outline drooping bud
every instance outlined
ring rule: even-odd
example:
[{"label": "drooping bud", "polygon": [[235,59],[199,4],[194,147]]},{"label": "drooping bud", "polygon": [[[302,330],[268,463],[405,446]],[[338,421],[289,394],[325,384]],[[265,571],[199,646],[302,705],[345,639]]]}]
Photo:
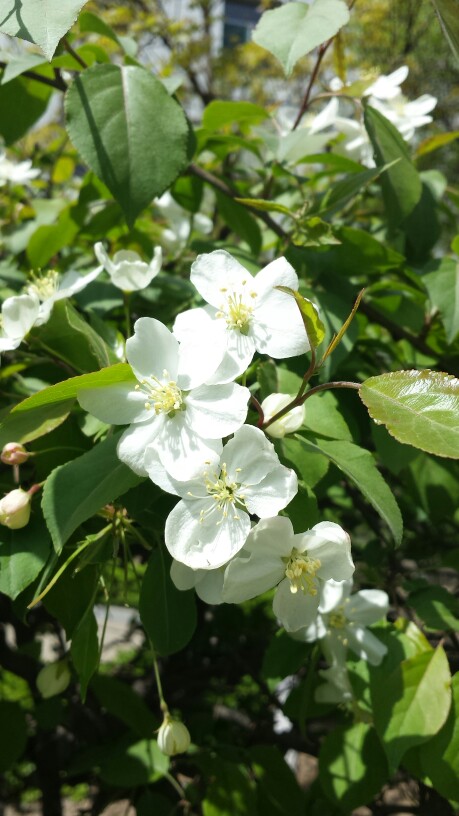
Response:
[{"label": "drooping bud", "polygon": [[158,745],[160,749],[165,755],[170,756],[186,752],[190,745],[191,740],[189,732],[185,725],[181,721],[173,719],[168,712],[166,713],[162,724],[159,730],[157,738]]},{"label": "drooping bud", "polygon": [[14,530],[22,528],[28,524],[31,510],[30,505],[31,497],[29,493],[19,488],[11,491],[0,500],[0,524]]},{"label": "drooping bud", "polygon": [[21,443],[11,442],[4,446],[0,455],[0,459],[4,464],[13,465],[20,465],[27,461],[31,454],[29,453]]},{"label": "drooping bud", "polygon": [[37,675],[36,682],[37,687],[40,693],[45,699],[59,694],[65,690],[69,684],[71,678],[71,674],[66,660],[62,660],[44,666]]},{"label": "drooping bud", "polygon": [[[304,404],[293,408],[265,429],[267,434],[275,438],[283,438],[286,434],[295,432],[301,427],[304,421]],[[287,394],[273,393],[264,400],[261,405],[265,420],[268,420],[292,402],[293,397]]]}]

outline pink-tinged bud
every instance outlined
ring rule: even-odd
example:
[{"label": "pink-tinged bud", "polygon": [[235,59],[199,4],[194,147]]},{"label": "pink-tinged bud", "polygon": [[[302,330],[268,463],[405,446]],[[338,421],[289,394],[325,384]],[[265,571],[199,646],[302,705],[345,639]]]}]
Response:
[{"label": "pink-tinged bud", "polygon": [[11,491],[0,500],[0,524],[14,530],[22,528],[28,524],[31,510],[30,505],[31,497],[29,493],[19,488]]},{"label": "pink-tinged bud", "polygon": [[0,455],[0,459],[4,464],[13,465],[20,465],[27,461],[30,456],[30,454],[21,443],[11,442],[4,446]]},{"label": "pink-tinged bud", "polygon": [[168,756],[173,756],[177,754],[186,752],[190,745],[191,740],[189,732],[185,725],[181,722],[172,718],[169,713],[167,713],[159,730],[157,738],[158,746],[163,753]]}]

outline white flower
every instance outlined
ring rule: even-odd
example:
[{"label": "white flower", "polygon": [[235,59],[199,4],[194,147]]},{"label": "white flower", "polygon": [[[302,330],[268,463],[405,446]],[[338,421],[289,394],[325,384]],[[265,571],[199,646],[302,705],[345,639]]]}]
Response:
[{"label": "white flower", "polygon": [[150,477],[164,489],[181,497],[181,501],[177,504],[168,516],[165,527],[165,543],[172,556],[193,569],[213,570],[225,564],[243,547],[251,527],[249,513],[262,518],[276,514],[287,505],[297,492],[297,478],[294,471],[280,464],[273,445],[267,439],[263,432],[255,427],[244,425],[225,446],[221,456],[213,452],[202,465],[200,475],[196,478],[185,483],[165,478],[163,470],[158,471],[157,457],[151,448],[147,453],[144,461]]},{"label": "white flower", "polygon": [[24,295],[13,296],[5,300],[2,305],[1,316],[0,352],[9,351],[17,348],[21,343],[34,325],[38,317],[40,306],[39,298],[35,295],[22,294]]},{"label": "white flower", "polygon": [[[295,432],[302,426],[304,419],[305,407],[302,405],[294,408],[266,428],[266,433],[275,438],[283,438],[286,434]],[[265,421],[272,417],[292,402],[293,396],[280,393],[273,393],[264,399],[261,405],[263,412]]]},{"label": "white flower", "polygon": [[134,335],[126,342],[126,356],[138,383],[126,382],[100,389],[81,390],[78,395],[81,406],[102,421],[111,424],[132,424],[118,443],[118,456],[138,474],[147,475],[144,460],[148,444],[153,446],[163,466],[174,479],[189,480],[201,469],[205,460],[222,449],[221,439],[237,430],[245,421],[250,394],[247,388],[234,383],[216,386],[203,385],[214,366],[211,349],[200,358],[190,353],[159,320],[141,317],[134,325]]},{"label": "white flower", "polygon": [[0,186],[3,186],[7,182],[22,184],[26,183],[40,175],[40,169],[33,169],[31,160],[27,160],[17,163],[13,162],[7,158],[4,152],[0,154]]},{"label": "white flower", "polygon": [[213,224],[210,218],[201,213],[192,214],[187,211],[178,204],[168,191],[159,198],[154,201],[155,206],[159,209],[161,213],[169,223],[169,227],[164,228],[162,234],[163,243],[172,251],[176,251],[186,245],[190,235],[192,227],[206,235],[210,233],[213,228]]},{"label": "white flower", "polygon": [[191,740],[189,732],[185,725],[180,721],[172,718],[170,714],[167,712],[158,733],[157,740],[160,749],[166,756],[173,756],[177,754],[186,752],[190,745]]},{"label": "white flower", "polygon": [[29,523],[31,508],[30,509],[31,495],[20,488],[12,490],[0,500],[0,524],[13,530],[20,529],[26,526]]},{"label": "white flower", "polygon": [[315,691],[315,701],[321,703],[337,703],[337,704],[350,702],[354,697],[346,666],[334,663],[327,669],[321,670],[317,673],[325,682],[317,687]]},{"label": "white flower", "polygon": [[170,575],[173,582],[177,589],[184,591],[189,590],[194,588],[198,597],[206,603],[212,605],[217,605],[223,602],[222,595],[225,565],[216,569],[193,569],[189,567],[181,562],[174,559],[171,564]]},{"label": "white flower", "polygon": [[140,290],[148,286],[160,271],[162,262],[162,247],[156,247],[152,261],[148,264],[141,259],[137,252],[126,250],[120,250],[110,259],[102,243],[98,241],[93,248],[97,258],[109,275],[114,285],[125,292],[130,292]]},{"label": "white flower", "polygon": [[292,522],[286,517],[264,519],[252,529],[242,551],[227,567],[224,580],[223,601],[239,603],[261,594],[277,586],[273,604],[274,612],[288,632],[293,632],[306,626],[315,619],[318,610],[321,584],[329,579],[344,580],[353,574],[354,566],[351,556],[349,535],[338,525],[332,522],[321,522],[306,532],[294,535]]},{"label": "white flower", "polygon": [[202,297],[210,305],[204,309],[194,309],[184,312],[177,317],[173,330],[178,339],[195,347],[197,354],[204,354],[210,343],[220,356],[220,365],[209,382],[221,383],[230,381],[245,371],[256,351],[278,358],[286,358],[304,353],[310,348],[299,310],[293,297],[276,289],[280,285],[298,290],[298,278],[291,265],[283,257],[269,264],[254,277],[234,258],[225,250],[217,250],[208,254],[200,255],[192,266],[191,280]]},{"label": "white flower", "polygon": [[407,78],[409,71],[408,66],[403,65],[390,74],[378,77],[374,83],[367,88],[364,94],[366,96],[371,96],[380,100],[392,100],[401,94],[401,90],[400,86]]},{"label": "white flower", "polygon": [[300,639],[310,642],[320,639],[323,650],[329,662],[344,665],[347,647],[360,657],[375,666],[380,663],[387,651],[387,647],[370,631],[365,627],[377,622],[386,616],[389,605],[388,594],[381,590],[362,590],[351,596],[352,581],[337,582],[328,579],[322,590],[318,618],[306,628],[297,633]]}]

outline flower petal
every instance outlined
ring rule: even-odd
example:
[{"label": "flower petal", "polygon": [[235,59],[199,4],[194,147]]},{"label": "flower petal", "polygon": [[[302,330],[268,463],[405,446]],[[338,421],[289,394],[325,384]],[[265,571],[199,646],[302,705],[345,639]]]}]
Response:
[{"label": "flower petal", "polygon": [[389,607],[389,597],[385,591],[374,589],[362,590],[353,595],[349,598],[345,607],[345,613],[347,618],[351,621],[365,626],[373,624],[386,617]]},{"label": "flower petal", "polygon": [[293,498],[296,494],[298,490],[298,481],[295,471],[282,465],[278,465],[272,469],[270,473],[256,485],[252,486],[244,486],[247,507],[250,513],[255,514],[261,518],[269,517],[283,509]]},{"label": "flower petal", "polygon": [[293,537],[293,529],[289,518],[274,517],[261,522],[250,531],[243,549],[240,554],[230,562],[226,568],[223,591],[223,601],[233,603],[239,603],[257,596],[276,586],[284,578],[285,568],[282,558],[291,553],[291,541]]},{"label": "flower petal", "polygon": [[22,340],[28,333],[34,324],[38,316],[40,304],[36,295],[24,294],[5,299],[3,303],[1,312],[3,333],[8,338]]},{"label": "flower petal", "polygon": [[294,269],[284,256],[283,256],[268,264],[268,265],[258,272],[254,281],[255,288],[259,298],[263,299],[265,295],[271,294],[275,286],[282,285],[297,290],[299,284],[297,275]]},{"label": "flower petal", "polygon": [[224,250],[216,250],[210,253],[199,255],[192,265],[190,279],[204,300],[219,310],[222,303],[222,291],[233,290],[239,291],[245,284],[242,282],[252,278],[251,274],[234,258]]},{"label": "flower petal", "polygon": [[305,533],[299,538],[299,546],[302,552],[307,552],[308,556],[319,559],[322,565],[318,571],[318,577],[325,581],[332,579],[336,581],[343,581],[350,578],[353,574],[355,569],[351,554],[351,544],[349,536],[339,525],[332,522],[321,522]]},{"label": "flower petal", "polygon": [[126,341],[126,356],[138,380],[154,377],[164,380],[164,371],[167,371],[168,378],[173,381],[177,381],[179,353],[179,345],[176,339],[163,323],[153,318],[144,317],[137,320],[134,326],[134,335]]},{"label": "flower petal", "polygon": [[317,614],[319,600],[318,595],[313,595],[300,591],[292,594],[290,587],[291,585],[287,579],[283,579],[277,588],[273,601],[273,609],[274,613],[286,630],[288,632],[294,632],[310,625],[314,620]]},{"label": "flower petal", "polygon": [[238,521],[230,517],[222,521],[221,525],[214,524],[207,526],[200,523],[199,519],[192,514],[186,502],[181,500],[167,517],[165,528],[165,543],[172,556],[178,560],[194,569],[214,569],[225,564],[242,548],[250,529],[250,519],[246,513],[240,512]]},{"label": "flower petal", "polygon": [[77,398],[82,408],[102,421],[111,424],[124,424],[155,421],[157,418],[153,411],[145,409],[145,394],[135,388],[133,382],[125,382],[104,387],[89,389],[81,389],[77,394]]},{"label": "flower petal", "polygon": [[145,423],[134,425],[127,429],[121,437],[118,443],[117,452],[118,457],[136,473],[141,476],[146,476],[148,473],[145,463],[145,457],[147,446],[152,443],[161,429],[163,422],[163,417],[156,417],[153,422]]},{"label": "flower petal", "polygon": [[254,310],[253,321],[253,335],[257,351],[281,359],[302,354],[309,350],[309,342],[298,306],[293,296],[273,289]]},{"label": "flower petal", "polygon": [[247,425],[243,425],[226,445],[224,459],[230,479],[243,484],[244,488],[248,485],[258,484],[279,462],[274,446],[260,429]]},{"label": "flower petal", "polygon": [[198,436],[188,425],[184,416],[184,412],[179,412],[174,418],[166,417],[161,434],[156,437],[154,446],[163,465],[172,478],[182,482],[186,482],[194,478],[205,470],[207,461],[213,461],[215,453],[220,454],[222,450],[222,444],[221,439],[204,439]]},{"label": "flower petal", "polygon": [[349,647],[360,658],[367,661],[372,665],[379,665],[383,659],[387,652],[387,647],[371,632],[363,627],[350,625],[346,627],[346,635],[348,639]]},{"label": "flower petal", "polygon": [[237,431],[243,424],[247,415],[247,405],[250,398],[250,393],[248,389],[235,383],[229,383],[224,385],[201,386],[192,390],[186,398],[186,421],[190,428],[201,437],[215,439],[221,439]]}]

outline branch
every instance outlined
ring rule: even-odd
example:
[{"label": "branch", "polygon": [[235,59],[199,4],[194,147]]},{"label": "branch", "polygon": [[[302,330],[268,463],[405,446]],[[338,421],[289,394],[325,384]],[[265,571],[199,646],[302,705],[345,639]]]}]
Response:
[{"label": "branch", "polygon": [[[20,75],[36,81],[40,83],[51,87],[57,90],[65,92],[67,89],[67,85],[60,75],[56,74],[54,79],[44,76],[40,75],[33,71],[23,71]],[[4,69],[7,67],[8,63],[0,61],[0,69]]]}]

